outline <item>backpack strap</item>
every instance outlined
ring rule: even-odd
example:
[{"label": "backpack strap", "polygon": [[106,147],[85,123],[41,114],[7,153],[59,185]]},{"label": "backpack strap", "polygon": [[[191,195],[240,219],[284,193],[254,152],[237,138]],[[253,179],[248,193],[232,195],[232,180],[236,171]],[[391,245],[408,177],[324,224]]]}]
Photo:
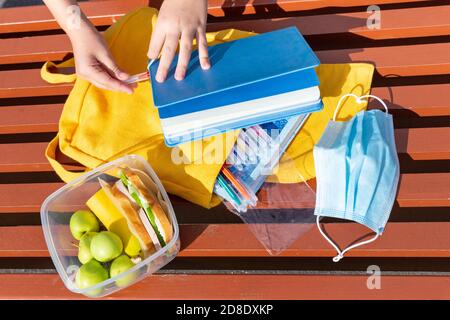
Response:
[{"label": "backpack strap", "polygon": [[58,64],[56,64],[50,61],[46,62],[42,67],[40,73],[42,79],[49,83],[54,84],[67,83],[71,83],[75,82],[76,78],[74,60],[73,58]]},{"label": "backpack strap", "polygon": [[76,172],[67,170],[56,158],[56,151],[58,147],[59,140],[59,136],[57,135],[48,145],[45,152],[46,157],[52,167],[61,179],[66,183],[82,175],[90,169],[87,168],[83,171]]}]

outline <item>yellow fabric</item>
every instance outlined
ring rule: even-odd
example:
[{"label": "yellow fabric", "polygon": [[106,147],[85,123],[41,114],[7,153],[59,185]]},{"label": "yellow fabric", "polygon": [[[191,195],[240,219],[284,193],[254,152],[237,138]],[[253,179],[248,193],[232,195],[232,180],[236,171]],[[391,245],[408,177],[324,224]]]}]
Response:
[{"label": "yellow fabric", "polygon": [[[274,176],[269,177],[267,181],[271,182],[292,183],[310,179],[315,177],[315,172],[312,149],[314,145],[318,142],[327,125],[329,120],[333,118],[334,111],[341,96],[347,93],[353,93],[359,96],[364,95],[369,93],[374,69],[373,64],[355,63],[353,64],[325,64],[321,65],[316,69],[320,82],[320,87],[324,108],[321,112],[312,113],[287,150],[285,154],[282,158]],[[339,116],[339,120],[347,120],[360,111],[366,108],[367,104],[358,104],[355,99],[346,99],[343,104]]]},{"label": "yellow fabric", "polygon": [[[82,79],[78,79],[72,74],[61,74],[62,68],[73,68],[74,63],[72,59],[59,64],[46,63],[41,70],[42,78],[51,83],[71,82],[75,80],[74,86],[65,104],[59,124],[59,133],[47,147],[46,155],[53,168],[64,181],[69,181],[82,174],[68,171],[55,159],[58,146],[61,152],[85,166],[88,170],[126,154],[137,154],[143,156],[152,166],[169,192],[205,207],[209,207],[219,204],[219,199],[212,192],[216,177],[235,140],[238,131],[226,133],[230,139],[224,139],[225,134],[200,141],[185,144],[177,148],[169,148],[165,146],[156,108],[151,103],[151,88],[148,81],[139,83],[133,95],[108,91],[99,89]],[[312,147],[321,135],[341,93],[353,92],[359,95],[369,92],[373,69],[372,65],[362,64],[349,65],[322,65],[318,70],[325,106],[325,111],[312,115],[288,151],[289,158],[294,160],[295,166],[308,177],[313,177]],[[153,26],[156,22],[157,10],[150,8],[141,8],[125,16],[107,30],[104,35],[114,57],[121,68],[131,74],[139,73],[146,69],[147,59],[146,54]],[[207,39],[211,45],[252,35],[254,33],[230,29],[208,34]],[[289,177],[287,170],[281,166],[278,175],[271,179],[286,182],[299,181]],[[354,114],[357,110],[350,105],[353,101],[349,100],[348,105],[344,105],[342,113]]]}]

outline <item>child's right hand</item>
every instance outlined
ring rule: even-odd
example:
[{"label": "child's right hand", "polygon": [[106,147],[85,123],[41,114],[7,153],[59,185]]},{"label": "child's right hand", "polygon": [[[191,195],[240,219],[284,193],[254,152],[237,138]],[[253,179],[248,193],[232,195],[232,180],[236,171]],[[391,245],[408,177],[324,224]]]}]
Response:
[{"label": "child's right hand", "polygon": [[117,66],[103,37],[95,28],[89,26],[80,30],[74,35],[70,37],[72,43],[76,67],[76,72],[78,76],[92,83],[97,87],[108,90],[124,92],[131,94],[135,85],[131,85],[127,84],[123,81],[129,78],[128,74],[124,72]]},{"label": "child's right hand", "polygon": [[103,89],[132,93],[135,86],[127,84],[123,81],[128,79],[129,75],[122,71],[113,60],[109,49],[104,39],[79,8],[76,0],[43,0],[61,27],[67,34],[70,38],[74,54],[77,75],[82,78],[92,83],[96,86]]},{"label": "child's right hand", "polygon": [[168,71],[176,52],[180,40],[179,58],[175,72],[175,79],[182,80],[185,76],[187,67],[190,59],[193,39],[197,38],[198,49],[200,64],[203,69],[210,69],[210,64],[208,54],[208,47],[205,33],[207,16],[207,0],[165,0],[160,9],[156,25],[153,31],[148,53],[149,59],[157,59],[161,52],[161,56],[156,78],[157,82],[162,82],[167,78]]}]

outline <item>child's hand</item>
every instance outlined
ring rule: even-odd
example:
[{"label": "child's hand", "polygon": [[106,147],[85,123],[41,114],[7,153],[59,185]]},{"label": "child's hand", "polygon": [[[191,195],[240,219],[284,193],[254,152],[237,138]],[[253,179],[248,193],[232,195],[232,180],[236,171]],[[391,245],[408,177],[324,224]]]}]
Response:
[{"label": "child's hand", "polygon": [[83,28],[73,36],[71,37],[76,67],[76,72],[78,76],[92,83],[97,87],[108,90],[124,92],[131,94],[135,85],[130,85],[122,82],[130,77],[128,74],[120,70],[112,57],[108,47],[102,35],[94,28],[87,28]]},{"label": "child's hand", "polygon": [[[43,0],[60,25],[70,38],[73,49],[76,67],[76,72],[79,77],[87,80],[96,86],[104,89],[132,93],[135,86],[127,84],[123,81],[129,78],[129,75],[121,71],[114,61],[107,45],[104,39],[79,8],[76,0]],[[81,23],[75,27],[69,22],[74,21],[74,17]]]},{"label": "child's hand", "polygon": [[175,73],[175,79],[181,80],[185,77],[187,66],[189,62],[192,48],[192,42],[195,37],[197,40],[200,64],[203,69],[210,69],[210,63],[208,57],[208,49],[205,32],[207,15],[207,0],[165,0],[161,6],[157,22],[151,38],[148,54],[149,59],[157,59],[161,51],[160,62],[156,76],[157,82],[162,82],[167,78],[168,71],[174,57],[180,40],[179,57]]}]

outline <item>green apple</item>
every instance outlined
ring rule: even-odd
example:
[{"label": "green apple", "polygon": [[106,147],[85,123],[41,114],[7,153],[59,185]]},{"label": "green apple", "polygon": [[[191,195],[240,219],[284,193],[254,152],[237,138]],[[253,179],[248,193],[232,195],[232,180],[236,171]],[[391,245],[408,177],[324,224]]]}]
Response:
[{"label": "green apple", "polygon": [[80,240],[83,235],[87,232],[99,232],[99,223],[97,219],[93,213],[89,211],[85,210],[79,210],[72,215],[70,219],[70,230],[72,234],[75,239]]},{"label": "green apple", "polygon": [[[108,271],[97,261],[93,259],[81,266],[77,272],[75,279],[76,284],[80,289],[84,289],[90,287],[108,279]],[[100,294],[102,290],[100,287],[99,289],[91,290],[86,293],[89,295],[96,296]]]},{"label": "green apple", "polygon": [[[131,259],[126,255],[121,255],[112,262],[110,269],[110,274],[112,278],[126,271],[135,266]],[[119,278],[115,283],[120,287],[125,287],[134,282],[138,275],[138,271],[136,271]]]},{"label": "green apple", "polygon": [[93,257],[90,250],[90,246],[92,238],[98,234],[95,232],[86,232],[81,238],[79,244],[78,258],[82,264],[84,264],[91,260]]},{"label": "green apple", "polygon": [[91,241],[90,250],[92,254],[95,259],[101,262],[107,262],[113,260],[121,254],[123,250],[123,245],[121,240],[119,236],[112,232],[108,231],[102,231],[93,237]]}]

